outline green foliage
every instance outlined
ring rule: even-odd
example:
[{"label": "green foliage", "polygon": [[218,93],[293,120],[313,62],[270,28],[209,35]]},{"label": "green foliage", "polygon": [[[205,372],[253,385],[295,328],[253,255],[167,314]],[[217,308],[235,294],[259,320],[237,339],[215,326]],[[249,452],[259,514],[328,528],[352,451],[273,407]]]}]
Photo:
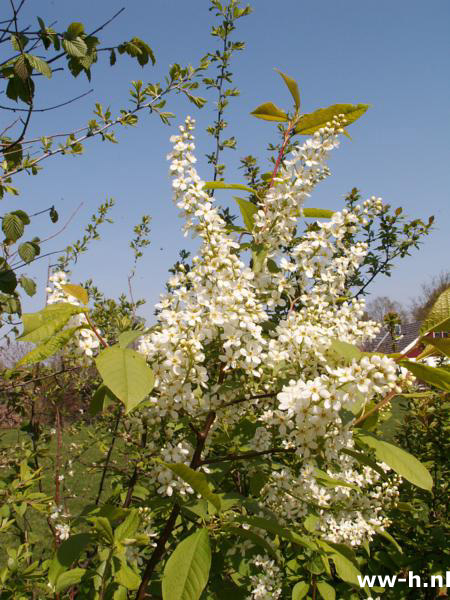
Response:
[{"label": "green foliage", "polygon": [[208,501],[220,512],[222,507],[220,497],[212,492],[209,486],[205,473],[195,471],[189,467],[183,464],[176,464],[164,463],[165,466],[172,471],[190,486],[207,501]]},{"label": "green foliage", "polygon": [[162,583],[163,600],[199,600],[200,596],[208,581],[209,573],[211,566],[211,552],[208,531],[205,529],[200,529],[183,540],[179,544],[165,565]]},{"label": "green foliage", "polygon": [[24,327],[22,335],[18,338],[22,341],[35,343],[47,340],[52,335],[59,332],[67,323],[73,315],[81,313],[84,309],[75,305],[67,303],[55,303],[47,306],[39,312],[31,314],[32,313],[23,314],[22,317]]},{"label": "green foliage", "polygon": [[96,359],[96,365],[104,383],[125,406],[125,412],[128,413],[144,400],[147,395],[151,392],[154,384],[154,379],[153,372],[147,364],[145,358],[140,354],[128,348],[122,348],[115,346],[102,350]]},{"label": "green foliage", "polygon": [[252,115],[263,120],[281,122],[287,122],[289,119],[288,115],[281,109],[271,102],[267,102],[260,105],[251,112]]},{"label": "green foliage", "polygon": [[343,125],[350,125],[362,116],[370,106],[366,104],[359,104],[355,105],[349,104],[336,104],[324,109],[319,109],[309,114],[302,115],[298,121],[295,128],[295,133],[305,135],[311,134],[323,127],[334,118],[344,114],[344,121]]}]

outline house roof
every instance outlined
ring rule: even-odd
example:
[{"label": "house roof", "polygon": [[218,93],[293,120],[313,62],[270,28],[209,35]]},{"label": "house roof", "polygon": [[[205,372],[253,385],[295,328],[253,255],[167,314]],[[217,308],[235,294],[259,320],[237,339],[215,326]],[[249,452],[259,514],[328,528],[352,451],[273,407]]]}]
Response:
[{"label": "house roof", "polygon": [[402,352],[415,342],[419,336],[420,321],[416,321],[409,323],[400,325],[398,335],[402,337],[395,342],[395,349],[388,328],[384,326],[376,337],[364,345],[363,351],[374,352],[387,353]]}]

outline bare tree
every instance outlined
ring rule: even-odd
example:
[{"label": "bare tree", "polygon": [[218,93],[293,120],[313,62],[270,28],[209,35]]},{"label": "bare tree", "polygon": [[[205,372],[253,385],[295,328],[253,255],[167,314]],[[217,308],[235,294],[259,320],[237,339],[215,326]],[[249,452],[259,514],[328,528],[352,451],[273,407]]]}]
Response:
[{"label": "bare tree", "polygon": [[384,323],[384,320],[387,314],[392,313],[396,313],[399,317],[402,323],[407,323],[409,319],[408,311],[398,302],[386,296],[378,296],[367,303],[366,310],[367,318],[374,320],[380,323]]}]

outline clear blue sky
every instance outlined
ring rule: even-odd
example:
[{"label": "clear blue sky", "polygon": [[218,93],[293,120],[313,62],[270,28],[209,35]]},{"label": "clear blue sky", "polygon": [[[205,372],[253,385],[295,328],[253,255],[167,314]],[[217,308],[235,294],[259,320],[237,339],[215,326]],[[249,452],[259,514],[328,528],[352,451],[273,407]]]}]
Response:
[{"label": "clear blue sky", "polygon": [[[270,100],[282,106],[291,101],[273,67],[278,67],[299,80],[305,113],[337,102],[370,103],[373,108],[351,128],[352,142],[345,139],[331,160],[332,176],[316,190],[310,205],[338,209],[346,193],[356,185],[365,197],[376,195],[414,217],[436,216],[436,228],[419,252],[399,263],[393,278],[380,278],[371,288],[372,295],[386,295],[406,303],[415,296],[421,283],[449,266],[450,204],[449,194],[450,4],[447,0],[400,0],[356,1],[252,0],[253,14],[240,21],[234,39],[246,41],[247,49],[236,56],[232,71],[242,96],[232,100],[228,114],[229,134],[238,137],[238,151],[227,151],[227,180],[237,181],[239,158],[251,153],[267,160],[266,145],[274,139],[272,125],[248,116],[257,104]],[[101,242],[94,242],[74,270],[73,282],[92,277],[107,295],[116,296],[126,289],[126,280],[132,259],[128,244],[132,228],[145,212],[152,216],[151,243],[135,277],[135,294],[149,299],[142,314],[150,318],[153,305],[164,286],[168,268],[175,262],[179,249],[194,247],[182,237],[176,209],[172,206],[166,154],[173,129],[162,125],[155,116],[142,115],[138,128],[118,131],[119,145],[103,144],[97,139],[87,143],[83,157],[59,157],[44,162],[45,169],[38,177],[17,176],[15,182],[21,190],[20,199],[9,198],[3,202],[2,211],[20,207],[31,212],[56,204],[63,223],[82,200],[83,208],[63,234],[46,244],[46,250],[57,249],[76,239],[96,206],[110,196],[118,202],[112,212],[115,223],[104,227]],[[142,68],[125,56],[111,69],[105,55],[93,71],[93,94],[65,108],[41,115],[34,123],[32,132],[39,135],[68,131],[88,123],[95,100],[116,110],[127,105],[129,80],[162,81],[170,62],[196,64],[199,58],[218,43],[208,32],[213,20],[208,0],[127,0],[125,12],[101,34],[106,45],[136,35],[149,42],[157,57],[157,66]],[[63,2],[28,0],[29,17],[39,14],[46,22],[57,20],[56,28],[63,29],[71,20],[83,21],[90,30],[121,8],[125,0]],[[213,96],[207,96],[211,103],[201,111],[181,98],[169,98],[168,109],[177,114],[176,124],[188,113],[198,118],[197,152],[201,177],[208,180],[212,174],[202,157],[212,147],[203,129],[212,121]],[[42,80],[35,105],[43,107],[65,100],[92,87],[82,75],[77,81],[57,72],[49,84]],[[46,259],[27,271],[42,281],[47,266]],[[35,225],[42,237],[57,231],[45,219]],[[43,289],[32,301],[25,302],[25,310],[39,309],[44,300]]]}]

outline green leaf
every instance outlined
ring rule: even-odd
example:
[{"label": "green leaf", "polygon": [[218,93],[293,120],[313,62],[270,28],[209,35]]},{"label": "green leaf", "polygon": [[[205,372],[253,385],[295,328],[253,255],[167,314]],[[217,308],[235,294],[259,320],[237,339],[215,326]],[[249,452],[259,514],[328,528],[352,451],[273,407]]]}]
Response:
[{"label": "green leaf", "polygon": [[11,214],[17,215],[22,221],[24,225],[27,225],[31,223],[30,219],[28,215],[25,211],[21,210],[15,210],[17,211],[12,211]]},{"label": "green leaf", "polygon": [[330,476],[325,472],[315,467],[314,472],[315,478],[323,485],[327,487],[348,487],[354,489],[359,489],[359,487],[355,485],[342,480],[336,479]]},{"label": "green leaf", "polygon": [[292,600],[302,600],[308,593],[310,585],[307,583],[302,581],[297,583],[296,584],[292,591]]},{"label": "green leaf", "polygon": [[83,39],[77,37],[72,40],[66,39],[62,39],[62,45],[67,54],[72,57],[81,58],[86,56],[88,49],[86,44]]},{"label": "green leaf", "polygon": [[9,294],[13,293],[17,286],[17,279],[15,273],[9,269],[4,270],[0,270],[0,292],[4,293]]},{"label": "green leaf", "polygon": [[112,545],[114,542],[114,536],[110,521],[105,517],[99,516],[97,517],[90,517],[90,521],[91,520],[95,529],[100,535],[103,539],[103,540]]},{"label": "green leaf", "polygon": [[139,526],[140,522],[139,514],[136,509],[132,509],[124,521],[115,529],[114,534],[114,540],[117,542],[121,542],[126,539],[132,539]]},{"label": "green leaf", "polygon": [[264,266],[264,263],[267,257],[268,249],[264,245],[260,244],[252,251],[253,269],[254,273],[257,274],[261,272]]},{"label": "green leaf", "polygon": [[336,596],[336,594],[334,588],[327,583],[323,581],[319,581],[318,583],[317,581],[317,588],[321,597],[325,600],[335,600]]},{"label": "green leaf", "polygon": [[88,533],[81,533],[70,536],[67,540],[64,540],[58,548],[55,556],[50,564],[48,575],[49,582],[54,585],[60,574],[67,570],[74,562],[78,560],[84,550],[89,544],[95,541],[95,537]]},{"label": "green leaf", "polygon": [[429,366],[407,360],[403,360],[398,363],[407,369],[415,375],[418,379],[447,392],[450,392],[450,371],[443,368]]},{"label": "green leaf", "polygon": [[40,248],[38,244],[33,242],[25,242],[19,245],[18,252],[20,257],[24,262],[29,263],[33,261],[36,256],[40,254]]},{"label": "green leaf", "polygon": [[52,71],[50,67],[47,62],[40,58],[29,54],[24,55],[27,57],[29,63],[34,69],[48,78],[51,78],[52,74]]},{"label": "green leaf", "polygon": [[56,223],[58,221],[59,217],[58,213],[54,207],[52,206],[49,213],[50,219],[52,223]]},{"label": "green leaf", "polygon": [[288,115],[281,109],[271,102],[266,103],[262,104],[252,111],[253,112],[249,113],[258,118],[269,121],[286,122],[289,120]]},{"label": "green leaf", "polygon": [[317,110],[312,113],[303,115],[299,120],[297,125],[295,128],[295,133],[306,135],[311,134],[323,127],[335,117],[344,113],[346,121],[345,126],[349,125],[355,121],[366,112],[369,107],[367,104],[359,104],[355,105],[349,104],[336,104],[326,108]]},{"label": "green leaf", "polygon": [[344,359],[345,362],[349,364],[355,359],[358,360],[362,358],[363,354],[357,347],[352,344],[333,338],[327,353],[333,354],[339,358]]},{"label": "green leaf", "polygon": [[186,465],[179,463],[162,463],[168,468],[194,489],[194,491],[198,493],[206,500],[212,503],[219,512],[221,509],[221,501],[219,496],[211,491],[206,475],[202,472],[196,471]]},{"label": "green leaf", "polygon": [[421,340],[431,345],[437,349],[443,354],[448,357],[450,357],[450,338],[435,338],[430,336],[426,336]]},{"label": "green leaf", "polygon": [[14,71],[20,79],[20,80],[24,81],[28,79],[31,73],[31,69],[25,54],[21,54],[16,60],[14,64]]},{"label": "green leaf", "polygon": [[360,571],[356,568],[352,561],[350,560],[342,554],[338,553],[333,553],[331,557],[333,561],[338,575],[342,580],[352,584],[359,587],[358,575],[361,575]]},{"label": "green leaf", "polygon": [[106,409],[107,401],[115,402],[117,399],[108,387],[102,384],[97,388],[91,400],[89,410],[91,415],[94,416]]},{"label": "green leaf", "polygon": [[428,313],[420,328],[419,333],[422,336],[432,331],[450,331],[450,287],[441,293]]},{"label": "green leaf", "polygon": [[310,208],[304,208],[303,211],[303,216],[306,218],[331,218],[333,215],[335,211],[329,210],[330,209]]},{"label": "green leaf", "polygon": [[186,538],[178,545],[166,563],[162,579],[162,590],[163,600],[199,600],[200,597],[208,581],[211,564],[211,552],[208,532],[205,528],[200,530]]},{"label": "green leaf", "polygon": [[153,372],[142,355],[128,348],[121,348],[117,346],[113,346],[102,350],[95,360],[97,368],[105,384],[113,393],[125,406],[125,412],[128,413],[144,400],[153,388],[154,382],[154,377]]},{"label": "green leaf", "polygon": [[75,568],[61,574],[58,578],[56,582],[56,593],[59,593],[68,588],[74,585],[79,583],[86,572],[86,569]]},{"label": "green leaf", "polygon": [[402,449],[386,442],[367,435],[360,435],[359,438],[362,442],[375,450],[375,454],[378,460],[385,463],[401,476],[420,488],[431,491],[433,484],[433,480],[426,467],[413,456]]},{"label": "green leaf", "polygon": [[35,313],[26,313],[22,315],[22,320],[24,327],[23,334],[16,339],[23,341],[37,343],[45,340],[64,327],[71,317],[76,314],[83,312],[82,308],[69,303],[54,303]]},{"label": "green leaf", "polygon": [[234,197],[239,206],[242,217],[247,230],[251,232],[253,230],[254,222],[254,215],[258,210],[258,206],[251,202],[247,200],[236,197]]},{"label": "green leaf", "polygon": [[36,289],[37,287],[35,281],[23,275],[19,277],[19,283],[24,290],[27,294],[28,296],[32,296],[36,293]]},{"label": "green leaf", "polygon": [[203,187],[204,190],[215,189],[233,189],[246,191],[252,194],[257,195],[257,191],[243,184],[232,184],[219,181],[210,181],[205,183]]},{"label": "green leaf", "polygon": [[2,225],[2,230],[5,235],[6,239],[15,242],[23,235],[24,231],[24,223],[20,216],[16,214],[12,213],[8,213],[3,216]]},{"label": "green leaf", "polygon": [[33,349],[20,359],[15,366],[18,367],[44,361],[58,352],[64,347],[65,347],[72,338],[75,332],[81,328],[78,326],[76,327],[70,328],[57,333],[48,340],[39,346]]},{"label": "green leaf", "polygon": [[118,572],[115,574],[114,579],[115,581],[129,590],[138,590],[141,580],[140,576],[124,561],[121,561],[121,566]]},{"label": "green leaf", "polygon": [[279,74],[283,79],[291,94],[294,100],[296,111],[300,108],[301,101],[300,100],[300,95],[298,85],[296,81],[292,78],[281,71],[275,67],[275,71],[279,73]]},{"label": "green leaf", "polygon": [[69,25],[69,26],[66,33],[68,38],[71,39],[75,38],[83,34],[84,34],[84,26],[82,23],[78,22],[74,22]]},{"label": "green leaf", "polygon": [[400,554],[403,554],[403,551],[401,547],[398,543],[389,532],[385,531],[383,528],[376,526],[374,528],[378,533],[392,544]]},{"label": "green leaf", "polygon": [[118,343],[121,348],[127,348],[131,343],[144,334],[142,331],[128,330],[121,333],[118,338]]},{"label": "green leaf", "polygon": [[82,287],[78,285],[72,284],[62,284],[61,287],[67,294],[75,298],[83,304],[87,305],[89,301],[89,297],[87,291]]}]

